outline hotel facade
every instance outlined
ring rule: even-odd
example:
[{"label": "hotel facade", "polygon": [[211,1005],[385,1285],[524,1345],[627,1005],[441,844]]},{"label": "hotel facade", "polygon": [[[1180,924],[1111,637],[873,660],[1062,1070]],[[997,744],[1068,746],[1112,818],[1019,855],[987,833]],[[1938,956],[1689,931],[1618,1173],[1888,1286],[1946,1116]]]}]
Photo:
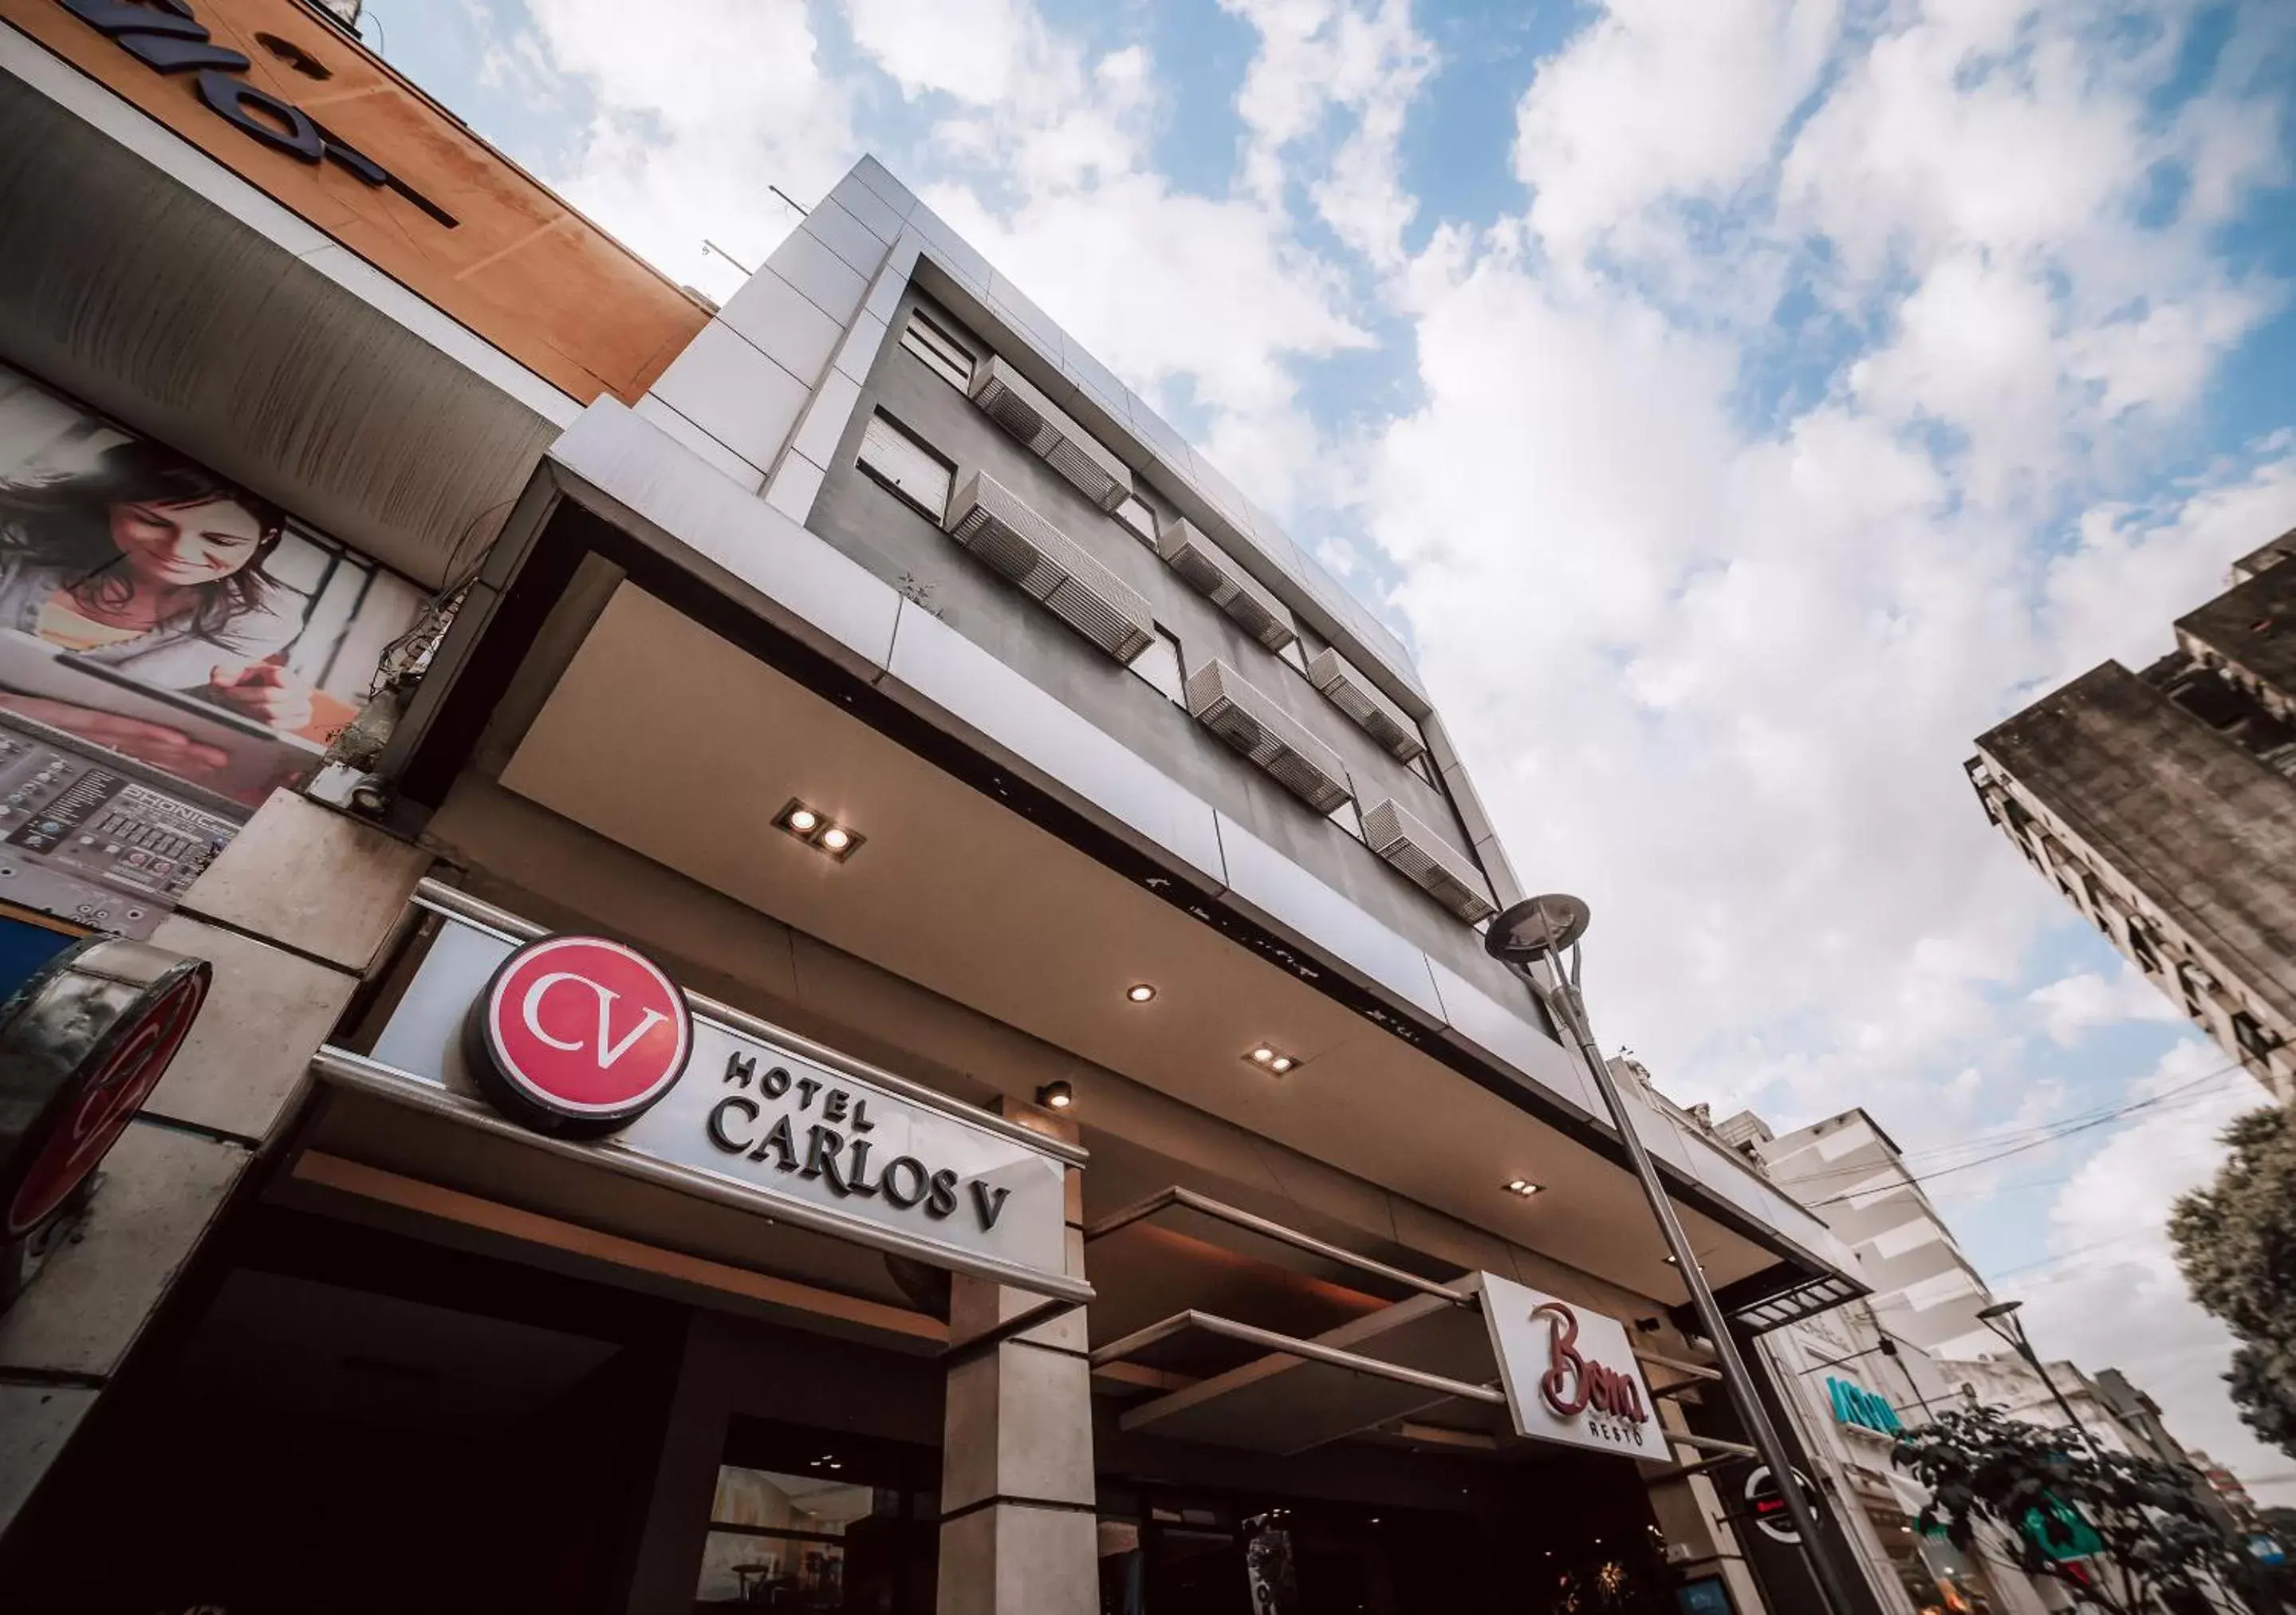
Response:
[{"label": "hotel facade", "polygon": [[[12,1610],[809,1610],[1029,1614],[1816,1608],[1800,1555],[1748,1546],[1753,1463],[1590,1078],[1480,932],[1522,889],[1404,646],[1275,522],[876,161],[859,162],[722,308],[660,278],[299,0],[0,0],[0,1599]],[[1726,1146],[1630,1095],[1709,1277],[1747,1340],[1866,1291],[1848,1249]]]}]

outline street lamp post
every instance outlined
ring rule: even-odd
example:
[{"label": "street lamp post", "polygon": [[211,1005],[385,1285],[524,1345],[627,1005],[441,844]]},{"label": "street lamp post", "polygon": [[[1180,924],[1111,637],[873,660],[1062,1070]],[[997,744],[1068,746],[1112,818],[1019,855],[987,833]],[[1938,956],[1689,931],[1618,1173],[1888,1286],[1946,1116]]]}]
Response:
[{"label": "street lamp post", "polygon": [[[1582,899],[1553,893],[1516,903],[1493,920],[1486,938],[1486,951],[1514,971],[1575,1042],[1610,1116],[1718,1358],[1724,1382],[1756,1449],[1775,1477],[1829,1615],[1856,1615],[1859,1609],[1819,1537],[1817,1518],[1803,1491],[1790,1456],[1759,1396],[1609,1065],[1602,1056],[1587,1020],[1580,988],[1579,941],[1589,924],[1590,912]],[[1554,980],[1544,981],[1531,966],[1547,963]]]},{"label": "street lamp post", "polygon": [[2017,1313],[2023,1303],[2011,1299],[1980,1309],[1975,1316],[1991,1332],[2013,1347],[2039,1378],[2072,1428],[2078,1432],[2094,1457],[2103,1458],[2096,1442],[2053,1379],[2035,1350]]}]

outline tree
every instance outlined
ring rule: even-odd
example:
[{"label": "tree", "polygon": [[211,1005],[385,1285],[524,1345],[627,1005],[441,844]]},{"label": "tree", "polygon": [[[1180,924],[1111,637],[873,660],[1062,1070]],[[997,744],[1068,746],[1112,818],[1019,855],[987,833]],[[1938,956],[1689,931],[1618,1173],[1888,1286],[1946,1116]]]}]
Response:
[{"label": "tree", "polygon": [[2296,1457],[2296,1132],[2286,1111],[2271,1107],[2241,1117],[2220,1135],[2232,1152],[2211,1186],[2180,1198],[2169,1225],[2180,1267],[2199,1303],[2226,1324],[2240,1342],[2227,1381],[2244,1420],[2264,1439]]},{"label": "tree", "polygon": [[2030,1575],[2056,1580],[2078,1601],[2118,1615],[2138,1615],[2157,1597],[2174,1603],[2207,1598],[2209,1586],[2239,1586],[2249,1574],[2243,1549],[2202,1506],[2187,1472],[2121,1452],[2094,1452],[2076,1431],[2013,1420],[1995,1407],[1952,1411],[1898,1436],[1892,1463],[1915,1475],[1931,1493],[1915,1529],[1941,1534],[1963,1553],[1975,1552],[1981,1535],[1993,1544],[2013,1544],[2019,1568]]}]

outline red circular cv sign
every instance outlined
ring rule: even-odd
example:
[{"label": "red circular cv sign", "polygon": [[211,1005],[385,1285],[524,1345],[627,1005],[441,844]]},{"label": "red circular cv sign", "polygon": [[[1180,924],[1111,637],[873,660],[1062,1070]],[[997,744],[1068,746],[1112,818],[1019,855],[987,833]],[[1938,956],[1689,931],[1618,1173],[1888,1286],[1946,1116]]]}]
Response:
[{"label": "red circular cv sign", "polygon": [[602,938],[578,935],[546,938],[517,949],[501,966],[473,1008],[469,1028],[474,1074],[490,1099],[512,1117],[542,1132],[594,1137],[634,1121],[673,1086],[685,1069],[693,1043],[693,1021],[682,993],[661,967],[630,947]]}]

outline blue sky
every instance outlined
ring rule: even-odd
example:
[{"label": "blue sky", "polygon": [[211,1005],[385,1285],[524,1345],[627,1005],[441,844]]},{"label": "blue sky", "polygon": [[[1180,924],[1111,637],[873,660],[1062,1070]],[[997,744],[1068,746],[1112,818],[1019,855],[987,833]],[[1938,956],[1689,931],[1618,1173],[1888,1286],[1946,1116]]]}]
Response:
[{"label": "blue sky", "polygon": [[[2042,689],[2111,656],[2137,666],[2169,648],[2170,619],[2216,591],[2227,560],[2296,523],[2296,217],[2290,104],[2296,13],[2268,0],[1613,0],[1603,4],[1411,4],[1406,0],[656,0],[636,15],[608,0],[371,0],[369,37],[461,116],[671,274],[722,299],[741,278],[701,238],[754,263],[792,222],[768,184],[808,200],[872,149],[1384,612],[1411,643],[1528,880],[1594,900],[1590,995],[1605,1039],[1632,1045],[1672,1094],[1794,1124],[1864,1103],[1915,1156],[1976,1261],[2028,1299],[2046,1349],[2129,1369],[2197,1439],[2261,1475],[2296,1468],[2243,1442],[2215,1385],[2226,1342],[2183,1297],[2159,1229],[2170,1198],[2209,1175],[2216,1128],[2257,1097],[1989,831],[1959,774],[1974,736]],[[2129,1117],[1987,1163],[2041,1129],[2142,1100]]]}]

